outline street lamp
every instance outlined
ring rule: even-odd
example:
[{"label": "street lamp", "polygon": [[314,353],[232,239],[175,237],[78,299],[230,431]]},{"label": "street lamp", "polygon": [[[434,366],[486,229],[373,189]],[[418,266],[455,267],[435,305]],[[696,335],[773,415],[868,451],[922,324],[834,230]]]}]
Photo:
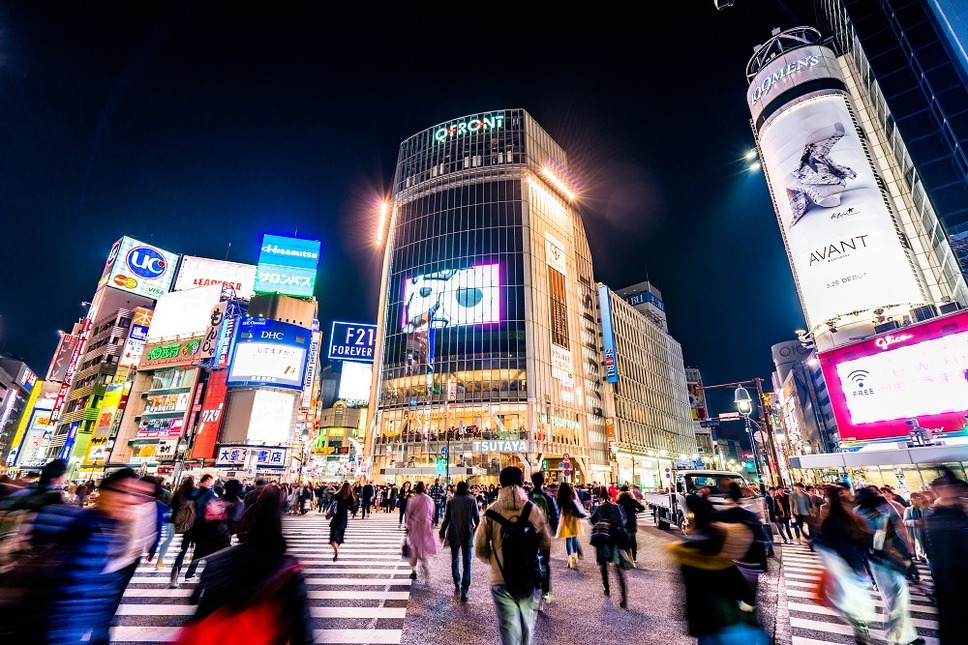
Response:
[{"label": "street lamp", "polygon": [[752,400],[747,390],[744,387],[740,386],[736,388],[734,395],[734,402],[737,408],[737,410],[741,415],[748,416],[752,411]]}]

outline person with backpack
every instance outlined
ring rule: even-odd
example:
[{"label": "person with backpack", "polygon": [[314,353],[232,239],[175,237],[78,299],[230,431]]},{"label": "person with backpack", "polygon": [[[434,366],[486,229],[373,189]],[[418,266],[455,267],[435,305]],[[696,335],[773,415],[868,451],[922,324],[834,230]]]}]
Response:
[{"label": "person with backpack", "polygon": [[175,533],[171,508],[164,493],[167,492],[159,478],[146,477],[142,480],[151,483],[155,486],[156,521],[158,528],[157,536],[149,551],[146,561],[150,563],[157,556],[156,570],[161,570],[164,566],[163,562]]},{"label": "person with backpack", "polygon": [[193,556],[185,576],[186,580],[194,577],[200,560],[197,543],[204,533],[205,513],[205,508],[209,501],[217,497],[211,488],[213,481],[212,475],[206,474],[201,478],[197,487],[192,484],[192,477],[188,477],[173,499],[179,501],[174,508],[175,525],[176,533],[181,532],[183,536],[181,548],[172,568],[169,588],[175,588],[179,587],[178,578],[189,546],[195,545]]},{"label": "person with backpack", "polygon": [[621,551],[630,548],[630,537],[626,531],[626,518],[621,506],[613,502],[608,488],[600,486],[597,491],[599,503],[589,520],[593,528],[590,542],[596,549],[596,560],[600,567],[605,597],[610,595],[608,564],[615,563],[621,592],[620,607],[627,608],[627,587],[623,567],[628,565],[623,563]]},{"label": "person with backpack", "polygon": [[631,541],[630,545],[631,561],[632,567],[636,566],[637,556],[637,514],[646,511],[645,507],[634,497],[627,484],[621,486],[616,503],[622,508],[626,518],[625,528],[629,535]]},{"label": "person with backpack", "polygon": [[540,587],[542,576],[540,551],[550,549],[550,534],[546,517],[526,496],[523,471],[515,466],[508,466],[501,471],[499,477],[501,487],[495,500],[488,509],[475,534],[475,555],[490,566],[491,595],[495,605],[502,645],[529,645],[532,641],[535,617],[534,604],[535,591]]},{"label": "person with backpack", "polygon": [[[533,487],[528,498],[544,513],[548,521],[550,531],[553,535],[557,533],[559,518],[559,513],[557,505],[554,499],[544,488],[545,477],[543,471],[536,471],[530,475]],[[541,586],[542,593],[537,606],[539,613],[551,600],[550,548],[541,552],[544,575]]]},{"label": "person with backpack", "polygon": [[330,520],[329,531],[329,540],[334,553],[333,562],[337,561],[340,547],[344,541],[349,517],[349,510],[352,503],[352,489],[349,481],[344,481],[338,492],[334,494],[325,515]]},{"label": "person with backpack", "polygon": [[761,574],[767,571],[767,546],[763,535],[761,518],[755,513],[740,505],[743,498],[742,490],[738,483],[732,481],[728,486],[725,499],[719,509],[714,511],[712,515],[712,521],[716,522],[733,523],[741,524],[748,528],[753,538],[745,554],[740,558],[735,560],[735,564],[750,586],[753,598],[757,598],[758,579]]}]

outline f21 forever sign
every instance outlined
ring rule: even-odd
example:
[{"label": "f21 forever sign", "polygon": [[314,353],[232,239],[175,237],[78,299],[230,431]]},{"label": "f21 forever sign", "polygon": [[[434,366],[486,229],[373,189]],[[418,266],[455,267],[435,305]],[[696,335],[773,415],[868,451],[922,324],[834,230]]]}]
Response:
[{"label": "f21 forever sign", "polygon": [[377,326],[373,324],[334,321],[332,325],[328,358],[332,360],[351,361],[369,363],[374,362],[374,351],[376,340],[376,332]]}]

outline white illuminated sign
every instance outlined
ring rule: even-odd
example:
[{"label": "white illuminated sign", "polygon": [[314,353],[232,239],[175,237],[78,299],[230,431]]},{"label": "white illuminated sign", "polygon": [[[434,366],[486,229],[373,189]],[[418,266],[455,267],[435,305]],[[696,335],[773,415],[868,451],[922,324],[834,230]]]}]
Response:
[{"label": "white illuminated sign", "polygon": [[217,260],[192,256],[184,256],[181,261],[173,290],[178,291],[200,287],[226,284],[232,287],[239,298],[250,299],[254,293],[254,285],[256,277],[256,265],[251,265]]},{"label": "white illuminated sign", "polygon": [[240,380],[301,389],[303,385],[303,369],[306,359],[306,348],[278,343],[246,342],[237,344],[230,370],[229,383]]},{"label": "white illuminated sign", "polygon": [[261,389],[254,392],[254,397],[246,443],[263,443],[269,445],[275,445],[287,443],[291,427],[296,393]]},{"label": "white illuminated sign", "polygon": [[441,143],[450,139],[461,137],[470,134],[491,130],[502,129],[504,125],[504,113],[488,115],[476,118],[454,122],[448,125],[435,129],[433,133],[433,138],[437,143]]},{"label": "white illuminated sign", "polygon": [[[844,393],[852,424],[858,424],[926,416],[960,411],[968,407],[968,381],[965,376],[968,365],[968,331],[895,348],[884,352],[836,364],[836,370]],[[878,338],[876,344],[880,347],[885,338]]]},{"label": "white illuminated sign", "polygon": [[338,398],[342,400],[356,400],[369,401],[371,388],[372,364],[353,362],[343,362],[339,385]]}]

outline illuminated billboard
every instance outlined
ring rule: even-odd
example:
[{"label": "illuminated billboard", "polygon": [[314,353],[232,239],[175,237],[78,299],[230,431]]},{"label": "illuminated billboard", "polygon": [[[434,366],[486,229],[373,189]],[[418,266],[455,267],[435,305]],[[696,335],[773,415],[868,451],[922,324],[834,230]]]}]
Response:
[{"label": "illuminated billboard", "polygon": [[296,396],[295,392],[283,392],[271,390],[259,390],[254,393],[249,424],[247,433],[246,444],[284,445],[289,442]]},{"label": "illuminated billboard", "polygon": [[362,401],[369,402],[370,398],[372,373],[372,365],[368,364],[352,362],[344,362],[340,373],[338,399],[346,401]]},{"label": "illuminated billboard", "polygon": [[310,297],[314,295],[315,283],[321,243],[317,240],[308,240],[270,235],[264,235],[253,289],[257,293],[278,293],[298,297]]},{"label": "illuminated billboard", "polygon": [[182,257],[174,284],[173,291],[179,291],[212,285],[228,285],[232,287],[239,298],[250,299],[254,293],[254,285],[256,277],[256,265],[231,262],[186,255]]},{"label": "illuminated billboard", "polygon": [[845,347],[819,354],[824,377],[834,410],[842,441],[859,441],[907,436],[911,428],[905,421],[916,418],[922,427],[950,431],[964,428],[968,404],[968,311],[897,329]]},{"label": "illuminated billboard", "polygon": [[153,299],[157,299],[168,292],[173,281],[179,255],[125,236],[116,242],[111,248],[98,287],[103,285]]},{"label": "illuminated billboard", "polygon": [[79,340],[78,336],[67,334],[63,334],[60,338],[58,347],[50,364],[47,375],[47,381],[60,383],[64,381],[70,361]]},{"label": "illuminated billboard", "polygon": [[134,367],[138,365],[142,357],[152,319],[153,311],[139,306],[135,310],[123,352],[118,362],[120,366]]},{"label": "illuminated billboard", "polygon": [[600,305],[604,357],[606,378],[607,382],[614,383],[618,383],[619,377],[615,347],[614,331],[612,325],[612,319],[610,301],[610,293],[608,287],[600,284],[598,293]]},{"label": "illuminated billboard", "polygon": [[376,332],[377,326],[373,324],[333,321],[328,356],[329,360],[350,361],[372,363],[374,359]]},{"label": "illuminated billboard", "polygon": [[443,328],[500,322],[500,272],[498,264],[487,264],[461,269],[451,269],[422,275],[404,280],[404,318],[402,322],[403,329],[407,334],[426,327]]},{"label": "illuminated billboard", "polygon": [[151,343],[158,340],[203,335],[209,329],[212,307],[220,302],[221,294],[221,284],[168,293],[158,298],[148,333],[147,342]]},{"label": "illuminated billboard", "polygon": [[243,318],[238,323],[233,354],[229,367],[228,386],[252,386],[265,385],[284,388],[302,389],[304,382],[304,373],[312,332],[299,326],[262,318]]},{"label": "illuminated billboard", "polygon": [[[845,92],[829,90],[804,100],[803,95],[769,116],[759,132],[759,143],[794,275],[801,294],[804,311],[811,327],[851,314],[887,306],[912,307],[925,299],[908,257],[881,181],[864,144]],[[815,78],[821,71],[843,81],[835,66],[824,62],[834,54],[825,47],[809,47],[797,49],[787,56],[815,62],[787,79],[801,81]],[[758,74],[750,87],[760,87],[778,70],[787,70],[794,62],[780,56]]]}]

